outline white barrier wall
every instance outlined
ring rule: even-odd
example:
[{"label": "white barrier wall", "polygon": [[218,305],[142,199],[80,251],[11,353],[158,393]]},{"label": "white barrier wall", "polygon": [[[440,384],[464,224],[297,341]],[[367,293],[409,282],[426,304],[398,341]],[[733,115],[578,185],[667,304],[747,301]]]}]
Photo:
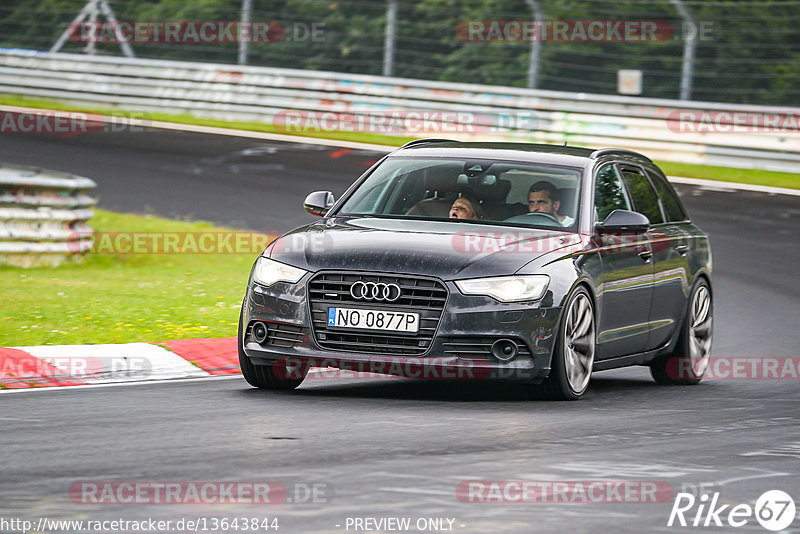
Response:
[{"label": "white barrier wall", "polygon": [[97,201],[86,193],[96,186],[95,182],[87,178],[30,167],[14,166],[0,163],[0,265],[11,265],[27,267],[41,265],[56,265],[70,258],[78,258],[92,247],[92,231],[87,222],[94,214],[91,208]]},{"label": "white barrier wall", "polygon": [[457,132],[424,130],[389,132],[405,136],[527,141],[631,148],[661,160],[796,172],[800,171],[800,108],[779,108],[557,92],[505,87],[447,83],[341,73],[70,54],[53,54],[24,51],[0,51],[0,93],[27,95],[131,111],[185,113],[206,117],[283,124],[287,112],[369,115],[396,112],[431,112],[444,121],[464,125],[457,112],[462,112],[472,128],[454,127]]}]

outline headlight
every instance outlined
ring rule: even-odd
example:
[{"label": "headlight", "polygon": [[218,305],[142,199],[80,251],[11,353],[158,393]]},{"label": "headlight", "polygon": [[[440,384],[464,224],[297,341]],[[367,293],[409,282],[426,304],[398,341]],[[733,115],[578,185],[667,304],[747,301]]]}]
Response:
[{"label": "headlight", "polygon": [[257,259],[254,271],[254,280],[260,284],[266,286],[270,286],[278,282],[284,282],[295,283],[301,279],[307,271],[278,262],[262,256]]},{"label": "headlight", "polygon": [[483,295],[492,297],[503,302],[510,302],[540,299],[545,293],[549,284],[549,277],[545,275],[527,275],[523,276],[508,276],[478,279],[462,280],[455,282],[460,291],[466,295]]}]

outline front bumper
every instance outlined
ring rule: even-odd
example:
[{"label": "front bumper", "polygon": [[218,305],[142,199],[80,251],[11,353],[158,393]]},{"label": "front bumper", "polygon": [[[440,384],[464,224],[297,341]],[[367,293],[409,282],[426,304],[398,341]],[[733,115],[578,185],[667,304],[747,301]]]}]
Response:
[{"label": "front bumper", "polygon": [[[538,302],[502,303],[488,297],[462,295],[453,282],[443,282],[449,293],[434,337],[426,351],[419,355],[387,354],[325,349],[317,343],[307,296],[307,281],[313,275],[308,275],[296,284],[279,283],[266,288],[250,281],[244,305],[242,337],[239,341],[247,357],[256,365],[272,365],[281,360],[314,367],[330,367],[373,373],[407,376],[422,378],[507,380],[532,383],[539,382],[549,374],[551,357],[561,308],[547,305],[554,300],[548,294]],[[471,346],[487,348],[493,340],[510,339],[519,346],[519,354],[511,361],[503,362],[479,350],[459,350]],[[251,327],[255,321],[264,321],[276,335],[267,342],[259,343],[252,338]]]}]

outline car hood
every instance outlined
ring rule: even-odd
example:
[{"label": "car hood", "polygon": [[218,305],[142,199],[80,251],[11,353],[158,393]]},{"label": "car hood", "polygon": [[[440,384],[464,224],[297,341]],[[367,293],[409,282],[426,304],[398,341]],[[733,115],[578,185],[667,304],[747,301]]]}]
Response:
[{"label": "car hood", "polygon": [[268,247],[264,254],[278,261],[311,271],[324,269],[408,273],[436,276],[446,280],[513,274],[528,263],[545,254],[573,244],[579,239],[579,235],[557,230],[532,229],[460,222],[387,219],[367,217],[353,218],[329,218],[297,229],[279,238]]}]

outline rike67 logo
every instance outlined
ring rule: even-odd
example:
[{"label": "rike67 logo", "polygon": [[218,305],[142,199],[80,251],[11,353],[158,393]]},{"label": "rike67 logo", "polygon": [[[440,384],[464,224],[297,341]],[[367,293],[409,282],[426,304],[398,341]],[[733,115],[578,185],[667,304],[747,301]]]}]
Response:
[{"label": "rike67 logo", "polygon": [[765,529],[776,532],[788,528],[795,519],[796,509],[794,501],[790,495],[780,490],[770,490],[762,494],[756,501],[754,506],[744,503],[721,503],[719,491],[712,494],[705,493],[697,497],[691,493],[681,492],[677,494],[667,523],[668,527],[676,526],[685,527],[727,527],[738,528],[751,525],[753,518]]}]

